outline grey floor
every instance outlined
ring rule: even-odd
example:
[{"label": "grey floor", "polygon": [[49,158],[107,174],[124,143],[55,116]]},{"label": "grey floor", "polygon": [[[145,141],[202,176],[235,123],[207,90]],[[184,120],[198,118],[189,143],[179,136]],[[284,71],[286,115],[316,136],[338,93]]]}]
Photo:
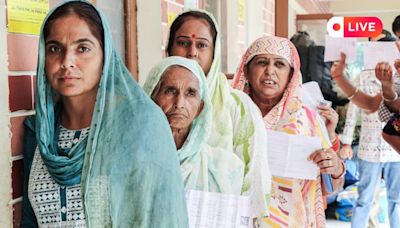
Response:
[{"label": "grey floor", "polygon": [[[327,224],[326,228],[350,228],[351,226],[350,222],[344,222],[336,220],[333,220],[329,219],[328,221],[327,219]],[[381,224],[380,223],[379,228],[390,228],[389,224],[385,223],[386,224]]]}]

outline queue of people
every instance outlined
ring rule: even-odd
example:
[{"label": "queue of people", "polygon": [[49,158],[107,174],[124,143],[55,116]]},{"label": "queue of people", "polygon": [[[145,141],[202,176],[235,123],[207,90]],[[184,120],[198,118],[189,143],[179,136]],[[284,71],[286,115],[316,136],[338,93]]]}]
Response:
[{"label": "queue of people", "polygon": [[[166,58],[155,64],[142,89],[134,80],[113,46],[110,29],[104,15],[88,1],[66,1],[48,13],[40,34],[37,74],[36,115],[25,120],[26,130],[24,145],[24,189],[22,227],[190,227],[185,195],[186,189],[249,197],[251,214],[250,227],[325,227],[325,196],[342,188],[346,169],[344,161],[338,156],[340,142],[335,130],[339,117],[332,107],[319,106],[315,111],[304,105],[302,94],[302,81],[299,56],[295,47],[287,38],[264,36],[253,42],[243,56],[231,86],[224,74],[220,72],[221,58],[221,33],[214,17],[206,11],[188,10],[179,15],[171,25]],[[308,160],[319,168],[316,180],[292,178],[271,174],[268,160],[267,129],[293,135],[319,137],[322,147],[309,155]],[[343,76],[344,59],[332,66],[332,76],[355,103],[367,95],[355,89]],[[377,78],[389,88],[393,77],[379,65],[376,70]],[[383,97],[390,110],[397,110],[397,100],[384,92]],[[371,110],[378,110],[381,96],[371,97],[371,104],[361,104]],[[326,190],[326,184],[332,184],[332,191]],[[400,72],[400,60],[394,66]],[[328,179],[321,177],[328,174]]]}]

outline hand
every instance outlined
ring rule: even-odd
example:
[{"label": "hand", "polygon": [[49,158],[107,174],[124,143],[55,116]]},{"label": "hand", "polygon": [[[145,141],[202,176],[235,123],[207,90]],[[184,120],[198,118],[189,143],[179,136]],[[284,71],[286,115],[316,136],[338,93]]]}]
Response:
[{"label": "hand", "polygon": [[379,80],[381,81],[383,90],[392,88],[393,82],[393,73],[390,64],[387,62],[380,62],[376,65],[375,70],[375,74],[378,79]]},{"label": "hand", "polygon": [[335,130],[339,119],[339,115],[338,114],[332,107],[328,106],[319,106],[317,107],[321,116],[325,118],[325,125],[327,129],[330,139],[334,138],[336,135],[336,134]]},{"label": "hand", "polygon": [[344,70],[346,66],[345,61],[346,60],[346,56],[342,51],[339,61],[335,61],[332,66],[331,69],[331,73],[332,79],[336,80],[335,81],[340,79],[344,77]]},{"label": "hand", "polygon": [[333,175],[335,177],[339,177],[344,171],[340,159],[337,155],[333,150],[329,148],[330,149],[321,149],[316,151],[309,156],[308,160],[312,161],[317,164],[321,171],[319,172]]},{"label": "hand", "polygon": [[340,150],[339,150],[338,154],[339,158],[341,158],[343,160],[347,159],[351,159],[352,155],[353,157],[353,152],[351,146],[348,144],[344,144]]},{"label": "hand", "polygon": [[[396,59],[394,63],[394,67],[397,72],[398,75],[400,75],[400,59]],[[400,46],[399,44],[399,48],[400,50]],[[400,42],[399,43],[400,45]]]}]

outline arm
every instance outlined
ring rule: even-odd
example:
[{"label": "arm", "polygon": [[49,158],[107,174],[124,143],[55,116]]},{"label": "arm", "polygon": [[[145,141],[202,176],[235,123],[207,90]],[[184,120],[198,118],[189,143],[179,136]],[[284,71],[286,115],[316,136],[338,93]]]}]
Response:
[{"label": "arm", "polygon": [[23,162],[23,169],[24,167],[23,174],[24,174],[23,181],[23,195],[22,212],[22,216],[21,227],[38,227],[37,221],[33,210],[28,197],[28,187],[30,171],[32,162],[36,147],[36,141],[34,129],[34,117],[29,117],[24,121],[25,128],[25,132],[23,144],[23,153],[24,157]]},{"label": "arm", "polygon": [[394,135],[390,135],[384,132],[382,132],[382,136],[387,143],[392,146],[393,150],[394,148],[400,155],[400,136]]},{"label": "arm", "polygon": [[[375,72],[376,76],[380,81],[382,85],[382,89],[383,93],[384,103],[388,109],[392,112],[398,112],[400,108],[400,100],[398,99],[398,95],[394,87],[394,77],[392,69],[389,63],[387,62],[381,62],[376,65]],[[394,64],[394,66],[399,76],[400,70],[400,59],[397,59]]]},{"label": "arm", "polygon": [[355,128],[357,121],[357,117],[360,116],[360,110],[354,103],[350,102],[346,113],[346,120],[342,135],[341,136],[341,140],[343,144],[343,148],[339,151],[339,156],[343,159],[350,159],[352,156],[353,150],[352,152],[351,145],[353,140],[353,136]]},{"label": "arm", "polygon": [[331,70],[331,74],[333,79],[353,103],[360,107],[368,112],[374,112],[378,110],[380,103],[382,98],[380,93],[374,96],[371,96],[359,90],[351,84],[351,82],[344,76],[345,62],[346,56],[342,52],[340,61],[333,63]]}]

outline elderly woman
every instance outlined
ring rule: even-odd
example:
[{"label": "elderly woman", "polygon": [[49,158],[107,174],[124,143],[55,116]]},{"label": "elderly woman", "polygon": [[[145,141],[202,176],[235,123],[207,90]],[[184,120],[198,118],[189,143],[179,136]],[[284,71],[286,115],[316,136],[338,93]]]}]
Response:
[{"label": "elderly woman", "polygon": [[40,37],[37,76],[36,116],[26,122],[27,128],[24,147],[24,190],[22,227],[188,227],[187,212],[183,184],[172,136],[164,115],[134,81],[113,47],[110,29],[103,15],[90,4],[84,1],[71,1],[62,4],[50,12],[44,22]]},{"label": "elderly woman", "polygon": [[[338,188],[345,170],[343,163],[329,147],[329,139],[321,135],[322,129],[321,122],[317,120],[317,114],[303,105],[301,91],[301,78],[299,57],[293,44],[288,39],[271,36],[267,36],[260,38],[253,42],[244,55],[233,82],[233,86],[248,93],[261,111],[266,128],[291,134],[309,136],[319,136],[322,140],[325,149],[317,151],[310,155],[309,160],[313,160],[319,167],[321,173],[331,174],[333,181],[334,188]],[[325,227],[325,222],[323,196],[320,177],[315,180],[306,180],[273,176],[272,183],[272,198],[269,210],[270,215],[265,221],[269,226],[278,227]]]},{"label": "elderly woman", "polygon": [[[166,58],[157,64],[151,71],[144,85],[144,89],[160,107],[166,115],[172,131],[177,149],[180,162],[182,175],[184,180],[185,188],[188,189],[229,194],[241,195],[244,182],[244,162],[229,148],[214,147],[207,144],[211,133],[212,125],[212,108],[205,77],[202,69],[196,61],[181,57],[174,56]],[[251,177],[255,182],[260,185],[260,189],[254,192],[255,187],[248,192],[253,203],[251,206],[254,211],[255,217],[259,217],[267,210],[265,200],[266,190],[270,188],[266,185],[269,176],[260,176],[264,173],[259,171],[258,176]],[[258,161],[251,164],[263,167],[250,167],[253,169],[262,169],[266,164],[265,153],[258,153],[256,159]],[[262,121],[260,115],[258,120]]]},{"label": "elderly woman", "polygon": [[[232,151],[241,159],[245,166],[245,177],[242,188],[242,194],[250,194],[250,191],[260,190],[265,183],[259,183],[258,176],[264,176],[264,181],[270,187],[270,175],[267,163],[255,159],[258,153],[266,153],[265,138],[259,116],[259,111],[249,97],[240,91],[232,90],[224,74],[220,72],[221,62],[221,54],[220,35],[216,21],[212,15],[205,11],[190,10],[183,13],[178,16],[171,25],[167,49],[167,56],[179,56],[195,60],[201,67],[206,77],[206,83],[211,103],[211,128],[207,143],[213,147],[218,147],[228,151]],[[269,189],[263,190],[266,194],[268,199]],[[261,162],[265,165],[251,164]]]}]

